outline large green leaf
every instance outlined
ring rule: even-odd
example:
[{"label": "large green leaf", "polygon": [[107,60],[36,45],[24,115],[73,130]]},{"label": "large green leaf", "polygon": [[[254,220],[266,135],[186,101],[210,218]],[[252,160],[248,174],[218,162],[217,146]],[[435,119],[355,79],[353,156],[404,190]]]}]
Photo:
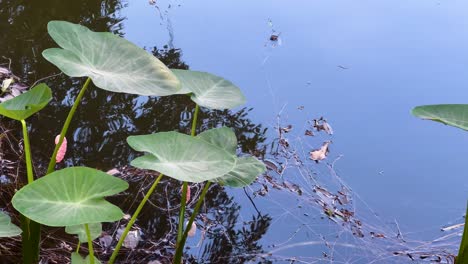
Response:
[{"label": "large green leaf", "polygon": [[171,69],[173,72],[181,82],[182,86],[182,91],[178,93],[185,93],[192,92],[191,99],[199,105],[207,108],[223,110],[224,109],[231,109],[241,105],[245,104],[246,100],[239,88],[229,81],[209,73],[195,71]]},{"label": "large green leaf", "polygon": [[234,187],[244,187],[250,185],[257,177],[259,175],[265,172],[266,168],[265,165],[254,157],[239,157],[237,160],[236,165],[232,171],[221,177],[212,180],[213,182],[217,182],[223,185]]},{"label": "large green leaf", "polygon": [[116,206],[106,201],[104,197],[116,194],[128,188],[128,183],[120,179],[91,168],[81,167],[73,167],[56,171],[25,186],[16,193],[12,200],[13,206],[21,213],[27,217],[39,223],[51,226],[66,226],[81,225],[87,223],[110,222],[116,221],[122,218],[123,214],[121,210]]},{"label": "large green leaf", "polygon": [[10,217],[6,214],[0,211],[0,237],[10,237],[20,235],[22,231],[21,230],[19,227],[11,223]]},{"label": "large green leaf", "polygon": [[[79,240],[82,244],[87,242],[87,236],[86,232],[85,225],[75,225],[73,226],[68,226],[65,228],[65,232],[69,234],[74,234],[78,235]],[[93,240],[97,238],[101,235],[102,231],[102,224],[100,223],[90,223],[88,225],[90,232],[91,236],[91,240]]]},{"label": "large green leaf", "polygon": [[226,150],[228,153],[235,154],[237,147],[237,139],[235,133],[230,128],[226,127],[219,128],[211,129],[198,134],[197,137],[202,139],[214,145]]},{"label": "large green leaf", "polygon": [[[90,259],[91,260],[89,255],[84,258],[78,253],[74,252],[71,256],[71,264],[89,264],[91,263]],[[97,264],[101,264],[101,263],[95,256],[94,258],[94,263]]]},{"label": "large green leaf", "polygon": [[168,176],[182,181],[193,182],[201,182],[219,177],[234,169],[236,157],[223,149],[207,142],[199,138],[175,132],[162,132],[156,134],[136,136],[131,136],[127,138],[128,144],[135,150],[150,153],[132,161],[131,165],[139,168],[155,170]]},{"label": "large green leaf", "polygon": [[44,84],[39,84],[30,90],[26,92],[5,102],[0,104],[0,115],[1,115],[17,120],[23,120],[29,117],[35,113],[39,111],[46,106],[52,97],[50,88]]},{"label": "large green leaf", "polygon": [[165,96],[173,94],[180,90],[180,83],[172,72],[160,61],[152,55],[127,40],[108,32],[94,32],[83,26],[63,21],[51,21],[48,25],[48,32],[61,48],[46,49],[42,55],[66,74],[72,77],[78,77],[87,76],[91,78],[96,86],[109,91],[145,95]]},{"label": "large green leaf", "polygon": [[439,122],[466,130],[468,130],[468,104],[443,104],[439,105],[432,105],[418,106],[412,110],[412,114],[420,118],[425,119],[431,120]]}]

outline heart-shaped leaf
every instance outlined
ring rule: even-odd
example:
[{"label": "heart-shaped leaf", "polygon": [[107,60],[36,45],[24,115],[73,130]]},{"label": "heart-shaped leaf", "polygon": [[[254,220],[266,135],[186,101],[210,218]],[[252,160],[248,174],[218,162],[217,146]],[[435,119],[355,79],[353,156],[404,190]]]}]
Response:
[{"label": "heart-shaped leaf", "polygon": [[[236,157],[236,165],[230,172],[223,176],[210,181],[221,183],[220,184],[232,187],[244,187],[250,184],[255,180],[257,176],[265,172],[266,168],[265,165],[254,157]],[[235,154],[237,146],[237,140],[234,132],[229,127],[223,127],[219,128],[213,129],[200,133],[197,137],[226,150],[230,153]]]},{"label": "heart-shaped leaf", "polygon": [[[91,262],[90,256],[89,255],[84,258],[78,253],[74,252],[71,256],[71,264],[90,264]],[[97,264],[101,264],[101,263],[95,256],[94,258],[94,263]]]},{"label": "heart-shaped leaf", "polygon": [[[78,235],[79,240],[82,244],[87,242],[87,236],[86,232],[85,225],[75,225],[73,226],[68,226],[65,228],[65,232],[69,234],[73,234]],[[91,236],[91,240],[93,240],[97,238],[101,235],[102,231],[102,224],[100,223],[90,223],[88,225],[90,232]]]},{"label": "heart-shaped leaf", "polygon": [[250,185],[258,176],[266,171],[265,165],[254,157],[239,157],[236,162],[236,165],[232,171],[221,177],[212,180],[213,182],[217,182],[223,185],[231,187],[244,187]]},{"label": "heart-shaped leaf", "polygon": [[10,237],[20,235],[22,231],[21,230],[20,228],[15,225],[11,223],[11,220],[9,216],[3,212],[0,212],[0,237]]},{"label": "heart-shaped leaf", "polygon": [[21,213],[27,217],[39,223],[51,226],[66,226],[81,225],[87,223],[110,222],[116,221],[122,218],[123,214],[121,210],[116,206],[106,201],[104,197],[116,194],[128,188],[128,183],[122,180],[95,169],[84,167],[73,167],[60,170],[43,177],[25,186],[16,193],[12,200],[13,206]]},{"label": "heart-shaped leaf", "polygon": [[132,166],[144,169],[154,170],[181,181],[194,182],[201,182],[219,177],[229,172],[234,168],[236,159],[234,155],[229,153],[223,149],[207,142],[199,138],[175,132],[162,132],[150,135],[132,136],[127,138],[128,144],[135,150],[150,153],[131,161]]},{"label": "heart-shaped leaf", "polygon": [[173,94],[180,90],[180,83],[173,73],[160,61],[152,55],[127,40],[108,32],[94,32],[83,26],[63,21],[51,21],[48,25],[48,32],[61,48],[46,49],[42,55],[67,75],[73,77],[80,77],[87,76],[91,78],[96,86],[109,91],[145,95],[163,96]]},{"label": "heart-shaped leaf", "polygon": [[232,154],[236,154],[237,144],[237,139],[235,133],[230,128],[226,127],[222,127],[220,128],[216,128],[205,131],[196,136],[214,145],[226,150],[227,152]]},{"label": "heart-shaped leaf", "polygon": [[27,118],[39,111],[46,106],[52,97],[50,88],[44,84],[39,84],[30,90],[24,93],[5,102],[0,104],[0,115],[2,115],[19,121]]},{"label": "heart-shaped leaf", "polygon": [[420,118],[425,119],[431,120],[439,122],[466,130],[468,130],[468,104],[443,104],[439,105],[432,105],[418,106],[412,110],[412,114]]},{"label": "heart-shaped leaf", "polygon": [[178,93],[186,93],[191,92],[192,94],[191,99],[199,105],[207,108],[220,110],[227,109],[231,109],[241,105],[245,104],[246,100],[240,89],[229,81],[209,73],[195,71],[171,69],[180,81],[182,85],[182,90]]}]

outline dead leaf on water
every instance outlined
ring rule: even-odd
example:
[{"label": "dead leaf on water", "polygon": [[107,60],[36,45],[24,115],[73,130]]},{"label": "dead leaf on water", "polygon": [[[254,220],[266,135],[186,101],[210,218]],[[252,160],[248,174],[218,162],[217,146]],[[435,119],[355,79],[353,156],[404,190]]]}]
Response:
[{"label": "dead leaf on water", "polygon": [[326,158],[329,152],[329,145],[331,142],[332,141],[327,141],[323,143],[323,145],[318,149],[314,150],[310,152],[310,159],[311,159],[318,163],[320,161]]},{"label": "dead leaf on water", "polygon": [[288,126],[281,128],[280,129],[282,132],[287,133],[291,131],[292,129],[292,125],[288,125]]},{"label": "dead leaf on water", "polygon": [[[195,222],[192,222],[192,224],[188,233],[188,237],[194,237],[196,233],[197,229],[197,226]],[[187,221],[186,226],[188,223]]]},{"label": "dead leaf on water", "polygon": [[320,119],[314,119],[313,122],[314,122],[313,126],[317,131],[318,132],[322,131],[322,130],[326,132],[327,134],[331,135],[333,134],[333,130],[329,123],[322,117],[318,118]]}]

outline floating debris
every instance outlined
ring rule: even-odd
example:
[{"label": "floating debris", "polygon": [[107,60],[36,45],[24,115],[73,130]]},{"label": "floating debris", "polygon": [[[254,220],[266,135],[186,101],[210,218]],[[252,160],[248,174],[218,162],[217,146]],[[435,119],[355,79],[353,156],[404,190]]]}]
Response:
[{"label": "floating debris", "polygon": [[272,160],[264,159],[263,162],[267,168],[267,169],[272,170],[277,173],[280,174],[282,173],[284,168],[279,164],[276,162]]},{"label": "floating debris", "polygon": [[[188,233],[188,237],[194,237],[196,235],[197,227],[196,223],[194,222],[192,222],[192,224]],[[187,227],[188,223],[188,221],[186,224]]]},{"label": "floating debris", "polygon": [[328,134],[331,135],[333,135],[333,130],[329,123],[322,117],[318,118],[320,119],[313,119],[314,124],[313,125],[317,132],[324,131]]},{"label": "floating debris", "polygon": [[2,86],[1,89],[2,93],[6,91],[13,82],[14,81],[13,78],[6,78],[8,79],[4,79],[2,82]]},{"label": "floating debris", "polygon": [[288,126],[281,128],[280,129],[282,132],[287,133],[291,131],[292,129],[292,125],[288,125]]},{"label": "floating debris", "polygon": [[0,78],[2,78],[6,76],[9,76],[11,73],[12,72],[8,69],[3,67],[0,67]]},{"label": "floating debris", "polygon": [[[271,29],[271,31],[268,38],[270,46],[274,48],[275,47],[282,44],[281,38],[280,37],[281,33],[276,31],[274,28],[273,23],[271,19],[269,19],[268,22],[268,24]],[[267,44],[264,45],[267,46]]]},{"label": "floating debris", "polygon": [[9,69],[0,66],[0,103],[2,103],[15,97],[18,96],[26,91],[28,87],[26,84],[21,83],[19,78],[12,73]]},{"label": "floating debris", "polygon": [[106,173],[113,176],[121,173],[120,172],[118,169],[114,168],[109,170],[106,172]]},{"label": "floating debris", "polygon": [[[136,229],[128,232],[128,233],[124,240],[123,245],[125,247],[131,249],[135,249],[138,245],[139,241],[141,241],[141,233],[140,229]],[[124,230],[124,227],[118,228],[116,238],[119,240]]]},{"label": "floating debris", "polygon": [[323,143],[323,145],[318,149],[314,150],[310,152],[310,159],[315,161],[317,163],[322,160],[324,160],[327,156],[329,152],[329,145],[331,142],[332,141],[327,141]]},{"label": "floating debris", "polygon": [[337,66],[337,67],[343,70],[347,70],[350,68],[340,65]]},{"label": "floating debris", "polygon": [[73,251],[73,248],[68,244],[64,241],[62,241],[59,245],[59,247],[64,249],[68,251]]},{"label": "floating debris", "polygon": [[108,235],[107,233],[103,232],[101,236],[100,238],[99,236],[99,243],[101,247],[102,248],[103,248],[105,252],[111,245],[113,240],[112,236]]},{"label": "floating debris", "polygon": [[385,235],[380,233],[376,233],[371,231],[370,233],[371,237],[376,238],[386,238],[386,237]]},{"label": "floating debris", "polygon": [[464,227],[464,223],[459,223],[461,224],[457,224],[449,226],[442,228],[441,227],[441,231],[450,231],[455,229],[462,228]]}]

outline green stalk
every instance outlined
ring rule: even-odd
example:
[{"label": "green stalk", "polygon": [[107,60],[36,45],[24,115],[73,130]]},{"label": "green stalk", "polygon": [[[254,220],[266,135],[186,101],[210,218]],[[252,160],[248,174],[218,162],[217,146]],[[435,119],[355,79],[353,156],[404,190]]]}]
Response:
[{"label": "green stalk", "polygon": [[193,138],[196,134],[196,127],[199,111],[199,106],[200,105],[196,104],[194,116],[191,129],[191,135]]},{"label": "green stalk", "polygon": [[28,184],[33,182],[34,180],[33,171],[32,160],[31,155],[30,144],[27,127],[25,120],[21,120],[22,127],[23,133],[24,142],[25,154],[26,162],[27,174]]},{"label": "green stalk", "polygon": [[88,224],[84,224],[88,242],[89,257],[90,259],[90,264],[94,264],[94,251],[91,236]]},{"label": "green stalk", "polygon": [[[188,185],[188,183],[184,181],[183,183],[181,201],[181,208],[179,214],[178,232],[177,237],[176,247],[176,251],[179,251],[179,249],[183,249],[185,242],[182,243],[183,239],[184,227],[185,216],[186,206],[186,197]],[[194,115],[191,128],[191,135],[193,138],[196,134],[196,127],[199,111],[199,105],[197,104],[196,103]],[[188,225],[187,224],[186,231],[188,227]]]},{"label": "green stalk", "polygon": [[458,255],[455,260],[455,263],[458,264],[464,264],[468,263],[468,205],[467,207],[467,211],[465,215],[465,222],[464,229]]},{"label": "green stalk", "polygon": [[195,218],[198,213],[202,203],[203,203],[206,194],[211,184],[212,183],[208,181],[203,189],[201,194],[187,225],[187,227],[184,232],[181,240],[179,245],[176,250],[175,258],[174,259],[173,264],[180,264],[182,259],[183,252],[183,248],[185,244],[188,234],[190,228],[193,223]]},{"label": "green stalk", "polygon": [[181,199],[181,207],[179,213],[178,233],[177,235],[176,248],[180,247],[179,246],[179,244],[182,239],[184,224],[185,218],[186,200],[186,196],[188,187],[188,183],[184,181],[183,183]]},{"label": "green stalk", "polygon": [[[39,260],[40,229],[40,224],[37,223],[22,215],[20,217],[21,222],[22,234],[22,247],[23,263],[30,264],[37,263]],[[26,163],[27,176],[28,184],[34,181],[33,169],[30,144],[28,133],[27,125],[25,120],[21,120],[23,134],[25,155]]]},{"label": "green stalk", "polygon": [[132,226],[136,220],[143,207],[151,195],[154,191],[159,182],[163,176],[162,172],[155,181],[142,200],[136,210],[126,227],[119,240],[117,245],[112,254],[109,260],[108,264],[113,264],[124,241],[126,237]]},{"label": "green stalk", "polygon": [[55,169],[56,161],[56,157],[59,149],[67,132],[72,119],[77,108],[81,101],[81,100],[91,81],[92,80],[88,77],[86,81],[75,100],[73,105],[68,115],[60,134],[60,136],[58,144],[56,144],[54,151],[49,163],[47,173],[48,174],[54,171]]}]

